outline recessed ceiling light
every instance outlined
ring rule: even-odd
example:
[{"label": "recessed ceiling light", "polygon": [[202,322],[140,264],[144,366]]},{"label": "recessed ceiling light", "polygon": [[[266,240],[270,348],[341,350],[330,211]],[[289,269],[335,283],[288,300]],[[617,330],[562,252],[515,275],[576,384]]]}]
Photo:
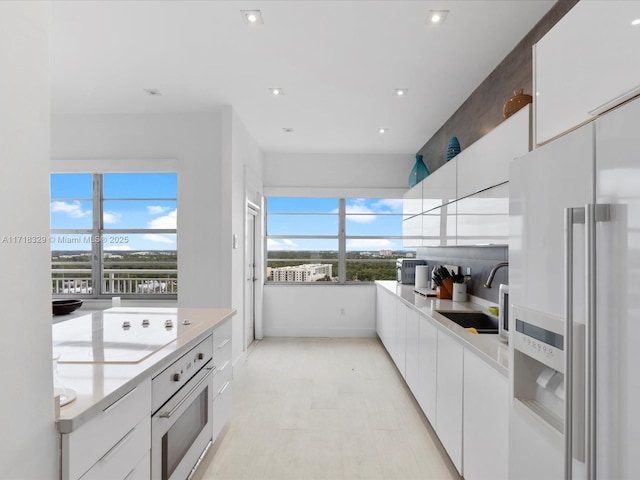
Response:
[{"label": "recessed ceiling light", "polygon": [[284,95],[284,92],[282,88],[277,87],[273,87],[268,89],[272,96],[280,96]]},{"label": "recessed ceiling light", "polygon": [[264,24],[261,14],[260,10],[240,10],[245,23],[251,25]]},{"label": "recessed ceiling light", "polygon": [[443,23],[449,12],[448,10],[430,10],[429,15],[427,20],[429,24],[435,25],[439,25]]},{"label": "recessed ceiling light", "polygon": [[162,94],[159,90],[155,89],[144,89],[144,90],[148,95],[153,96],[161,96]]},{"label": "recessed ceiling light", "polygon": [[394,94],[397,96],[406,96],[408,92],[408,89],[406,88],[399,88],[394,90]]},{"label": "recessed ceiling light", "polygon": [[378,132],[380,134],[384,134],[388,132],[388,128],[382,128],[384,127],[380,128],[379,127]]},{"label": "recessed ceiling light", "polygon": [[637,19],[634,19],[631,23],[632,26],[635,26],[640,25],[640,18],[635,18]]},{"label": "recessed ceiling light", "polygon": [[294,129],[290,127],[284,127],[282,128],[283,132],[288,133],[293,133],[294,131]]}]

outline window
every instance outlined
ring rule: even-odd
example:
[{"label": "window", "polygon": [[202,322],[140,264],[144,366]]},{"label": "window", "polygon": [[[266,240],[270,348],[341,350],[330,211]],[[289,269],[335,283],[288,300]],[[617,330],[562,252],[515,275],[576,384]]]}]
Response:
[{"label": "window", "polygon": [[321,282],[342,283],[396,279],[395,263],[397,258],[415,255],[415,251],[402,248],[402,199],[305,198],[269,197],[267,201],[266,217],[267,239],[267,282],[279,283],[286,282],[302,283]]},{"label": "window", "polygon": [[112,173],[106,174],[51,174],[51,231],[52,293],[57,296],[149,296],[154,295],[175,296],[177,292],[177,175],[173,173]]}]

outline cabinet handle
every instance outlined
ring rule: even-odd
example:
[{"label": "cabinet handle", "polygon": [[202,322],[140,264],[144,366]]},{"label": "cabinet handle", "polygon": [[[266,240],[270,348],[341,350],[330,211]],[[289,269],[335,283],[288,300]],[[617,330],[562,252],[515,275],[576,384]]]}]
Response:
[{"label": "cabinet handle", "polygon": [[219,369],[219,371],[223,371],[227,366],[229,363],[228,359]]},{"label": "cabinet handle", "polygon": [[224,393],[224,392],[230,384],[230,381],[227,381],[222,388],[218,391],[218,395],[220,395]]},{"label": "cabinet handle", "polygon": [[224,347],[228,342],[229,344],[230,339],[226,338],[228,339],[226,339],[222,342],[219,344],[217,348],[220,349]]},{"label": "cabinet handle", "polygon": [[134,427],[115,445],[98,461],[102,462],[106,462],[118,451],[132,438],[135,431],[137,427]]},{"label": "cabinet handle", "polygon": [[112,404],[103,410],[104,413],[107,413],[113,409],[122,402],[134,392],[137,388],[137,386],[130,391],[125,394]]},{"label": "cabinet handle", "polygon": [[123,480],[131,480],[134,476],[136,472],[136,469],[134,468],[129,472]]}]

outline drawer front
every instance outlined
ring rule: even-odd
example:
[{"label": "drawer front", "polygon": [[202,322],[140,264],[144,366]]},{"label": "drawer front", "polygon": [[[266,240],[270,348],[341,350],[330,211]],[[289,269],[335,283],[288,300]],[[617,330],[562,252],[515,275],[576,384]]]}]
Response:
[{"label": "drawer front", "polygon": [[231,350],[232,346],[231,324],[231,320],[225,320],[222,325],[215,329],[213,333],[213,359],[215,367],[221,367],[226,361],[231,360],[232,354]]},{"label": "drawer front", "polygon": [[230,359],[223,362],[217,369],[214,373],[213,380],[213,385],[212,394],[214,399],[217,396],[224,385],[227,381],[231,381],[232,375],[232,370],[231,363]]},{"label": "drawer front", "polygon": [[145,456],[149,459],[148,455],[150,451],[150,416],[147,415],[115,445],[85,474],[81,478],[81,480],[118,480],[131,479],[135,472],[137,466]]},{"label": "drawer front", "polygon": [[232,385],[231,380],[227,380],[220,389],[213,391],[218,395],[214,398],[213,407],[213,416],[212,420],[213,432],[213,440],[215,441],[224,427],[231,415],[232,405]]},{"label": "drawer front", "polygon": [[[61,435],[62,449],[62,476],[63,480],[72,479],[78,479],[86,472],[137,425],[143,417],[150,417],[151,411],[151,378],[144,381],[111,404],[89,421],[73,432]],[[150,429],[147,433],[150,437]]]},{"label": "drawer front", "polygon": [[125,480],[149,480],[151,477],[151,457],[150,452],[147,452],[134,468],[134,469],[130,471],[124,479]]}]

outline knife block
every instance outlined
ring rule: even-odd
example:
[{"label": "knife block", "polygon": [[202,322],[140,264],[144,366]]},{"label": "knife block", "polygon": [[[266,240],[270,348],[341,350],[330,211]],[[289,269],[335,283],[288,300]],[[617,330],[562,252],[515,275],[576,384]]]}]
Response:
[{"label": "knife block", "polygon": [[451,299],[453,290],[453,279],[451,278],[444,279],[444,280],[442,285],[436,288],[436,297],[439,299]]}]

